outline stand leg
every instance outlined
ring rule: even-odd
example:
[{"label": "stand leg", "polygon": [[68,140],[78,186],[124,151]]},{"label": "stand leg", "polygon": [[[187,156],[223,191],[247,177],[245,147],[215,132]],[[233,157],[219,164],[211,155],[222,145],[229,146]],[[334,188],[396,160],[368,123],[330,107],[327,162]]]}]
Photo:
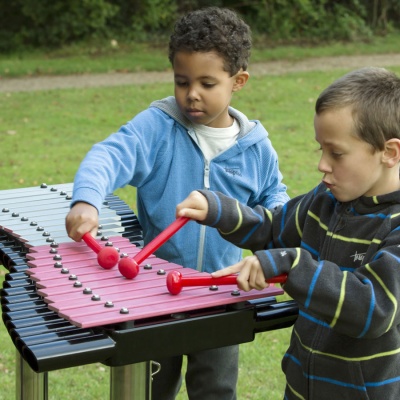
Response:
[{"label": "stand leg", "polygon": [[151,400],[151,379],[150,362],[143,362],[141,363],[134,364],[118,367],[110,367],[110,400]]},{"label": "stand leg", "polygon": [[48,376],[47,372],[43,373],[37,373],[32,370],[26,362],[17,351],[16,362],[16,400],[48,400]]}]

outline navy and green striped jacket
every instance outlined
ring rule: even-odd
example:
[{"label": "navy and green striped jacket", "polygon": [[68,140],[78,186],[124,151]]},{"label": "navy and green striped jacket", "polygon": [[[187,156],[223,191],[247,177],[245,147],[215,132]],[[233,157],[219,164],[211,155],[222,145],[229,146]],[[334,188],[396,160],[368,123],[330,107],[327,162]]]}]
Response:
[{"label": "navy and green striped jacket", "polygon": [[240,204],[235,200],[215,192],[200,191],[207,197],[210,209],[205,224],[218,228],[223,237],[238,246],[252,250],[260,261],[266,278],[288,272],[288,280],[282,288],[299,303],[299,316],[294,326],[290,345],[281,364],[287,380],[285,399],[330,400],[358,399],[391,400],[400,400],[400,192],[374,197],[362,197],[348,203],[338,202],[327,188],[322,184],[307,194],[293,199],[279,210],[271,211],[259,206],[252,209]]}]

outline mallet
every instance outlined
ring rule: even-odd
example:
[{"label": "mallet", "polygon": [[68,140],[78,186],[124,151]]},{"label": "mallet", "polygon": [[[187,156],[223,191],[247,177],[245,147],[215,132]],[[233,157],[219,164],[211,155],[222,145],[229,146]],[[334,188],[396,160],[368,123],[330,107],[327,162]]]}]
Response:
[{"label": "mallet", "polygon": [[[196,286],[228,285],[237,284],[237,275],[230,275],[222,277],[216,278],[209,276],[200,276],[195,277],[191,276],[182,276],[181,272],[177,271],[172,271],[168,273],[166,281],[168,290],[172,295],[176,295],[180,293],[183,287]],[[270,278],[265,281],[268,283],[285,283],[288,275],[284,274]]]},{"label": "mallet", "polygon": [[85,242],[97,255],[97,260],[99,265],[105,269],[110,269],[114,267],[118,262],[120,257],[117,249],[111,246],[102,247],[88,231],[81,237]]},{"label": "mallet", "polygon": [[132,258],[127,257],[121,258],[118,267],[122,275],[128,279],[132,279],[138,274],[139,270],[139,265],[160,247],[174,234],[190,220],[189,218],[185,217],[179,217],[157,236],[150,242],[138,253]]}]

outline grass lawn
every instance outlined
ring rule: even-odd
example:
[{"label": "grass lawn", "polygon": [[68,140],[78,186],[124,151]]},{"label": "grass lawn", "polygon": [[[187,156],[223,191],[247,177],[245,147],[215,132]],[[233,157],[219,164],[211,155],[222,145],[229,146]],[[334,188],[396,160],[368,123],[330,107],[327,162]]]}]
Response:
[{"label": "grass lawn", "polygon": [[[75,89],[22,93],[0,93],[0,146],[2,155],[0,159],[0,190],[38,185],[43,182],[50,184],[72,182],[79,163],[92,144],[103,139],[154,100],[172,94],[171,84],[147,84],[149,85],[93,89]],[[318,148],[314,140],[313,121],[313,108],[316,99],[321,90],[346,71],[295,73],[279,76],[267,76],[251,78],[245,89],[235,95],[232,104],[253,119],[261,120],[269,132],[273,144],[279,155],[280,165],[289,194],[293,197],[310,189],[320,181],[320,175],[316,168],[319,155]],[[290,329],[257,334],[253,342],[241,345],[241,356],[238,399],[277,400],[283,398],[284,378],[280,370],[280,362],[289,341]],[[102,363],[49,372],[49,399],[65,400],[76,398],[83,400],[100,400],[109,398],[109,371]],[[8,400],[15,397],[15,349],[4,327],[0,323],[0,372],[2,376],[2,389],[0,393],[0,400]],[[126,188],[116,192],[135,209],[134,189]],[[178,400],[186,399],[184,386]],[[0,279],[4,277],[5,269],[0,267]],[[400,74],[400,67],[390,69]]]}]

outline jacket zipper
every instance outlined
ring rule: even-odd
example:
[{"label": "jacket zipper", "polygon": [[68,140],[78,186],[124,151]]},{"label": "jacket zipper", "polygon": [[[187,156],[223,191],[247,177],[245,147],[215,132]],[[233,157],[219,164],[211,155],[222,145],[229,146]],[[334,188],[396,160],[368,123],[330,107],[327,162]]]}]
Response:
[{"label": "jacket zipper", "polygon": [[[197,270],[201,272],[202,272],[203,268],[203,257],[205,244],[205,240],[206,226],[201,224],[200,228],[199,249],[198,248]],[[210,163],[206,160],[204,160],[205,164],[204,169],[204,188],[207,190],[211,189],[210,188],[209,176],[210,174]]]}]

